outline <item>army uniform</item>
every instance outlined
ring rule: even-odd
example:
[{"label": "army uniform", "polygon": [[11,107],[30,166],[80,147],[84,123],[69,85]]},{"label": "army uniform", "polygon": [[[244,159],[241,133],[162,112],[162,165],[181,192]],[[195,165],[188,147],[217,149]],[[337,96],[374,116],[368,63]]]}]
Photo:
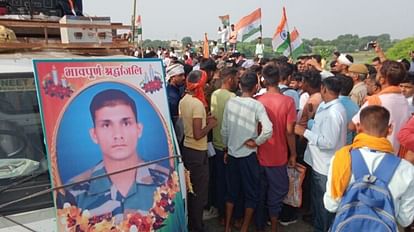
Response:
[{"label": "army uniform", "polygon": [[[100,217],[104,215],[107,217],[115,217],[116,224],[121,222],[126,214],[134,212],[138,212],[142,214],[147,214],[149,210],[153,205],[154,193],[158,187],[166,182],[168,178],[170,170],[158,164],[152,164],[137,169],[136,180],[129,190],[128,194],[124,198],[112,183],[109,176],[78,184],[65,191],[64,202],[60,201],[62,207],[65,202],[75,205],[83,211],[88,210],[91,217]],[[78,182],[102,175],[107,174],[103,162],[101,162],[93,168],[88,170],[73,178],[68,183]]]}]

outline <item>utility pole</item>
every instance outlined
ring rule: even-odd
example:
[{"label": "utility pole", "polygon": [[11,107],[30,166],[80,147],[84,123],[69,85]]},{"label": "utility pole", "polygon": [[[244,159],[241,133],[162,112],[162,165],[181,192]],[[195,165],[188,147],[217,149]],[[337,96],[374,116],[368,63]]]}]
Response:
[{"label": "utility pole", "polygon": [[136,14],[136,6],[137,2],[136,1],[138,0],[133,0],[133,7],[132,22],[132,44],[136,43],[135,42],[135,30],[136,32],[135,28]]}]

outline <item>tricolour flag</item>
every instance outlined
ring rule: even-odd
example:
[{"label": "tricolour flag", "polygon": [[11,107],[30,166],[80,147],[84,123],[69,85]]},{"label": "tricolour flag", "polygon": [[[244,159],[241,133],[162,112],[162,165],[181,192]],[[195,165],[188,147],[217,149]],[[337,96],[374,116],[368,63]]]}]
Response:
[{"label": "tricolour flag", "polygon": [[219,16],[219,18],[221,21],[224,27],[225,26],[229,26],[230,24],[230,22],[229,15],[222,15],[224,16]]},{"label": "tricolour flag", "polygon": [[289,49],[290,39],[289,33],[287,25],[287,20],[285,8],[283,8],[283,12],[281,21],[280,22],[272,39],[272,44],[273,50],[279,53],[284,53],[285,49]]},{"label": "tricolour flag", "polygon": [[138,15],[136,19],[136,24],[135,22],[137,33],[137,35],[141,35],[142,33],[142,28],[141,15]]},{"label": "tricolour flag", "polygon": [[[290,34],[291,48],[285,49],[286,50],[282,53],[286,56],[288,56],[290,55],[295,59],[302,54],[304,50],[303,47],[303,43],[300,37],[299,33],[295,27],[294,29]],[[291,52],[292,50],[292,54],[290,54]]]},{"label": "tricolour flag", "polygon": [[238,32],[237,37],[239,41],[244,41],[249,42],[254,40],[261,36],[261,8],[259,8],[255,10],[255,11],[248,15],[244,17],[235,25],[235,30]]}]

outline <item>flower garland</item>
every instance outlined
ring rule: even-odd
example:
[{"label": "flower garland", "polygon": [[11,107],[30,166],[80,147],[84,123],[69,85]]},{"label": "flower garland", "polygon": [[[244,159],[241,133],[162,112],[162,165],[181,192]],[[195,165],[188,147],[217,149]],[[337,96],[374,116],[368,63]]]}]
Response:
[{"label": "flower garland", "polygon": [[83,210],[67,203],[65,203],[63,209],[58,209],[58,216],[60,228],[64,228],[64,231],[71,232],[139,232],[137,231],[151,232],[161,228],[164,226],[164,222],[170,213],[174,213],[175,204],[173,200],[180,190],[178,173],[175,171],[170,175],[169,179],[154,192],[154,202],[152,207],[145,216],[137,212],[127,214],[125,219],[121,223],[116,224],[114,219],[110,213],[98,216],[91,217],[88,210]]}]

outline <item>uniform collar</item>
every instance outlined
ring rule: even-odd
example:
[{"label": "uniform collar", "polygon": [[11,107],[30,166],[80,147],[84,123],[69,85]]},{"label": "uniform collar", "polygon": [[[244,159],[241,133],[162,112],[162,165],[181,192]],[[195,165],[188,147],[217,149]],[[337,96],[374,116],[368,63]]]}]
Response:
[{"label": "uniform collar", "polygon": [[[136,178],[135,184],[131,186],[131,188],[129,191],[128,196],[135,193],[137,190],[137,185],[160,185],[165,182],[168,177],[168,170],[160,165],[152,164],[147,166],[141,167],[137,169]],[[114,187],[109,177],[110,176],[106,176],[101,178],[93,180],[90,183],[88,194],[97,194],[111,191],[111,188]],[[108,174],[104,166],[103,162],[100,162],[93,170],[91,178],[106,174]]]}]

